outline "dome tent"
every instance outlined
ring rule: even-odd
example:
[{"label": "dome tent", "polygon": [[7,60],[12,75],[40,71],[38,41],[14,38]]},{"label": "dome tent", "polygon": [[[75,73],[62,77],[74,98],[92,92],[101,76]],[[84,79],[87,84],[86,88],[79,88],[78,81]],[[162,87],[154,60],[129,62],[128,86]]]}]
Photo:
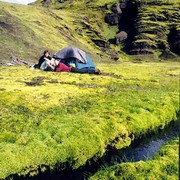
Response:
[{"label": "dome tent", "polygon": [[81,49],[69,46],[69,47],[64,48],[61,50],[55,53],[53,57],[59,60],[69,66],[71,63],[75,64],[76,68],[81,69],[95,69],[95,66],[91,58],[83,51]]}]

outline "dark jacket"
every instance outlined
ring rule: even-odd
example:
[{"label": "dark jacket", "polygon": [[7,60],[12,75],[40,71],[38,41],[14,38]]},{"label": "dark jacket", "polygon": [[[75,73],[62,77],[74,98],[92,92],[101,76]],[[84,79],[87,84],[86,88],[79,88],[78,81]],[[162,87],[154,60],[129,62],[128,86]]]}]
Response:
[{"label": "dark jacket", "polygon": [[[40,69],[41,65],[45,60],[44,57],[46,56],[42,55],[44,56],[41,56],[38,62],[38,64],[36,64],[35,63],[34,68],[36,68]],[[50,56],[46,57],[50,60],[53,58]]]}]

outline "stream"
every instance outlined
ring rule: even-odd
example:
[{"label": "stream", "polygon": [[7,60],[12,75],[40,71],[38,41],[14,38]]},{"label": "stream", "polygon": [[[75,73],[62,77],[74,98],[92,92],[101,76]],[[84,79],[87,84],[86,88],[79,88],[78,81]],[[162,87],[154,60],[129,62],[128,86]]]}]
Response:
[{"label": "stream", "polygon": [[122,149],[123,150],[115,150],[111,149],[107,150],[107,151],[104,156],[95,162],[94,161],[90,161],[84,166],[76,170],[64,170],[59,172],[57,171],[50,172],[48,169],[45,173],[40,173],[36,176],[32,177],[19,177],[15,175],[13,179],[20,180],[85,180],[99,170],[107,167],[110,166],[124,162],[133,162],[140,161],[140,160],[144,161],[152,159],[157,151],[167,142],[175,138],[179,137],[178,130],[178,125],[170,125],[160,132],[150,135],[150,137],[143,138],[143,140],[138,140],[134,141],[130,147]]}]

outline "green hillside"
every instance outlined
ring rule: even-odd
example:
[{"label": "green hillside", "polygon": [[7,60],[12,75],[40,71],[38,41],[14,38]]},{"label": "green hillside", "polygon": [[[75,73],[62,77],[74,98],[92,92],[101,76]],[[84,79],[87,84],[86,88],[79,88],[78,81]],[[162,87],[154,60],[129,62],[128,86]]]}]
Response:
[{"label": "green hillside", "polygon": [[[95,59],[103,61],[112,60],[121,60],[128,59],[127,54],[144,55],[154,60],[159,57],[168,59],[171,58],[178,59],[180,36],[179,35],[179,22],[180,14],[178,1],[158,1],[159,3],[155,1],[139,1],[135,0],[131,1],[127,1],[127,7],[123,11],[119,25],[112,25],[105,23],[105,19],[108,13],[112,13],[111,9],[114,4],[121,1],[112,0],[106,1],[90,1],[86,0],[82,1],[76,1],[68,0],[63,3],[53,0],[48,3],[44,3],[47,1],[38,1],[31,6],[17,5],[5,3],[1,2],[0,10],[1,14],[0,18],[1,46],[0,44],[3,53],[0,60],[5,60],[9,59],[9,56],[17,56],[35,62],[44,49],[50,49],[53,53],[66,46],[73,45],[87,51]],[[128,39],[124,42],[118,45],[112,43],[117,33],[122,30],[125,30],[128,34]]]},{"label": "green hillside", "polygon": [[[28,6],[0,2],[0,43],[1,53],[0,62],[8,62],[11,55],[22,58],[34,64],[44,50],[48,49],[53,53],[67,46],[76,46],[85,51],[93,60],[102,73],[98,75],[46,72],[39,70],[33,70],[26,66],[0,66],[0,179],[11,178],[19,176],[33,176],[50,169],[60,171],[67,168],[76,169],[83,166],[88,162],[102,157],[108,147],[119,149],[129,146],[135,140],[146,137],[151,133],[163,129],[172,121],[177,121],[177,114],[179,110],[179,69],[178,54],[175,50],[179,43],[174,43],[173,37],[168,41],[169,28],[173,25],[177,32],[174,37],[178,36],[178,20],[179,12],[177,12],[178,1],[161,1],[159,5],[154,1],[146,1],[153,6],[145,5],[138,10],[138,23],[149,23],[149,14],[153,8],[154,13],[161,11],[161,7],[171,13],[173,19],[171,24],[167,21],[158,26],[165,28],[166,35],[161,38],[166,48],[162,50],[158,45],[157,37],[152,33],[141,36],[145,33],[143,27],[141,34],[133,34],[139,38],[134,40],[133,36],[123,43],[117,45],[112,42],[118,30],[118,26],[112,26],[105,22],[105,16],[111,12],[111,8],[117,0],[79,1],[68,0],[63,3],[52,0],[48,1],[39,1]],[[150,54],[143,54],[128,55],[131,50],[127,45],[146,40],[154,45],[158,49],[149,48]],[[170,54],[165,61],[159,57],[165,49]],[[160,174],[165,170],[159,169]],[[176,11],[171,11],[173,6]]]},{"label": "green hillside", "polygon": [[[108,52],[110,47],[115,52],[114,58],[118,59],[119,54],[115,54],[120,50],[128,54],[139,55],[147,55],[154,59],[159,57],[163,59],[175,58],[179,55],[180,41],[180,25],[179,21],[180,17],[180,13],[179,11],[180,5],[179,1],[165,0],[130,0],[111,0],[107,1],[97,0],[96,2],[87,0],[80,1],[67,0],[62,3],[56,0],[52,1],[48,1],[39,1],[34,4],[38,5],[59,10],[65,9],[71,12],[80,12],[85,15],[86,22],[83,31],[90,42],[96,40],[95,44],[99,44],[101,50],[106,49],[107,53],[111,55],[112,51]],[[119,31],[123,31],[127,32],[128,36],[127,40],[119,45],[114,45],[114,39],[116,35]],[[118,5],[121,9],[121,14],[117,14],[112,9],[114,5]],[[107,23],[105,23],[105,20],[108,15],[110,15]],[[84,22],[80,22],[79,24],[80,28]],[[117,18],[119,19],[117,23]]]},{"label": "green hillside", "polygon": [[[55,10],[48,8],[39,7],[31,6],[17,5],[6,3],[0,2],[0,13],[1,11],[0,22],[1,25],[0,30],[1,34],[0,39],[2,43],[0,44],[3,53],[0,59],[4,61],[13,55],[14,56],[21,57],[33,62],[37,61],[37,59],[41,54],[44,49],[50,49],[53,53],[69,45],[72,45],[80,48],[84,50],[92,56],[96,61],[101,60],[100,55],[103,57],[103,61],[105,61],[109,58],[108,54],[117,54],[113,52],[111,53],[111,49],[104,49],[108,52],[104,54],[104,50],[95,45],[90,39],[88,33],[92,33],[91,36],[95,38],[101,36],[105,36],[110,33],[110,29],[108,30],[107,25],[104,23],[101,28],[101,30],[94,24],[91,28],[89,17],[86,17],[86,14],[75,11],[63,10]],[[102,14],[99,13],[97,18],[102,19]],[[105,28],[107,31],[104,32]]]}]

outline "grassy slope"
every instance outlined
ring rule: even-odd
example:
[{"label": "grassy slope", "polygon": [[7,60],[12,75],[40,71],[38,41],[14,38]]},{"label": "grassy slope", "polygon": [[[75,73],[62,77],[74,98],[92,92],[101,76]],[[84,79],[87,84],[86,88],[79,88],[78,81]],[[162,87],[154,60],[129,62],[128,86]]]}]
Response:
[{"label": "grassy slope", "polygon": [[[99,39],[101,38],[107,41],[113,34],[111,33],[112,29],[110,29],[106,23],[102,23],[104,16],[101,12],[91,10],[84,12],[79,13],[79,11],[70,9],[71,10],[55,10],[48,8],[39,7],[31,6],[17,5],[6,3],[0,2],[0,24],[2,25],[0,28],[1,35],[0,37],[1,43],[0,47],[3,53],[0,59],[4,61],[8,59],[12,55],[27,59],[32,62],[35,62],[41,54],[44,49],[50,49],[53,53],[67,46],[72,45],[80,48],[87,52],[95,61],[106,61],[110,58],[103,49],[99,48],[93,43],[91,39]],[[123,59],[122,53],[120,59]],[[100,20],[96,22],[98,18]],[[114,30],[118,30],[115,27]],[[101,57],[100,59],[99,54]]]},{"label": "grassy slope", "polygon": [[[179,9],[180,5],[179,1],[167,0],[158,1],[156,0],[132,0],[138,4],[141,2],[147,2],[147,4],[139,7],[138,12],[137,18],[134,22],[134,25],[137,32],[129,45],[131,48],[127,51],[132,54],[138,54],[137,52],[146,51],[154,55],[148,55],[155,60],[165,49],[168,53],[170,50],[168,39],[168,35],[172,27],[180,28],[178,21],[180,16]],[[52,0],[50,4],[44,6],[57,9],[65,9],[71,12],[80,12],[90,21],[85,21],[85,25],[90,25],[90,29],[83,30],[83,34],[87,37],[89,43],[92,43],[91,39],[101,39],[107,42],[111,39],[114,39],[115,35],[119,31],[117,26],[109,26],[104,22],[104,18],[107,13],[112,13],[111,9],[112,5],[121,1],[115,0],[110,0],[106,1],[100,0],[95,1],[85,0],[69,0],[64,3],[60,3],[56,0]],[[105,53],[111,54],[114,50],[119,56],[119,51],[121,52],[120,56],[122,56],[121,50],[123,45],[118,46],[111,44],[109,50]],[[42,6],[42,1],[39,1],[35,4]],[[83,21],[80,20],[78,23],[79,28],[81,26]],[[170,52],[174,58],[179,58],[171,52]],[[151,17],[153,16],[158,18],[155,20]],[[141,45],[145,43],[147,45]]]},{"label": "grassy slope", "polygon": [[141,161],[133,163],[121,163],[123,164],[113,166],[104,170],[100,171],[90,178],[90,180],[101,180],[99,179],[107,180],[112,179],[114,180],[119,179],[117,180],[126,179],[132,179],[137,180],[142,179],[140,180],[147,179],[166,179],[177,180],[178,178],[178,156],[179,140],[175,139],[163,146],[156,155],[153,160],[149,160],[145,162]]},{"label": "grassy slope", "polygon": [[37,61],[37,59],[41,54],[44,49],[50,49],[53,53],[69,45],[73,45],[82,49],[89,53],[93,58],[98,60],[96,53],[100,52],[92,46],[88,44],[86,37],[79,36],[74,30],[78,24],[76,26],[75,21],[84,17],[80,14],[74,13],[70,13],[66,11],[61,10],[61,11],[52,10],[39,7],[39,8],[34,7],[30,6],[16,5],[12,5],[8,3],[1,3],[0,10],[0,22],[2,25],[0,29],[1,33],[0,39],[2,43],[1,43],[0,47],[3,53],[0,60],[7,60],[12,55],[27,59],[28,60],[33,62]]},{"label": "grassy slope", "polygon": [[[101,48],[95,45],[92,39],[99,40],[104,40],[106,43],[110,39],[114,38],[118,30],[118,27],[110,27],[108,24],[104,23],[104,17],[109,11],[110,13],[111,5],[118,1],[114,0],[105,1],[99,0],[94,2],[86,0],[82,1],[68,1],[65,3],[59,3],[51,4],[50,7],[42,8],[41,6],[37,7],[33,6],[13,5],[1,2],[0,11],[1,14],[0,19],[0,29],[1,35],[0,37],[1,43],[0,47],[3,53],[0,60],[6,61],[12,55],[20,57],[35,62],[44,49],[50,49],[53,53],[66,46],[73,45],[78,47],[88,52],[95,60],[104,61],[108,60],[113,54],[121,60],[128,59],[123,52],[120,51],[120,47],[111,44],[109,48]],[[149,37],[150,35],[146,33],[145,35],[149,40],[150,44],[155,44],[156,47],[159,41],[156,35]],[[145,9],[150,15],[152,11],[155,13],[161,13],[161,6],[153,7],[148,8],[147,6]],[[142,20],[145,26],[149,27],[144,20],[146,21],[146,16],[144,13]],[[166,11],[169,10],[169,13],[172,14],[170,6],[165,6]],[[161,23],[163,28],[170,25],[167,22],[165,24]],[[167,39],[167,35],[160,39],[165,42]],[[173,1],[173,7],[176,7],[176,1]],[[41,5],[39,1],[35,5]],[[107,4],[107,9],[102,7],[106,5]],[[133,42],[138,43],[138,40]],[[176,22],[172,21],[171,24]],[[142,31],[146,31],[143,28]],[[140,40],[144,42],[144,39]],[[51,8],[56,8],[56,10]]]},{"label": "grassy slope", "polygon": [[138,64],[134,63],[112,64],[107,67],[107,64],[99,64],[99,68],[105,73],[106,71],[106,76],[81,75],[79,74],[42,72],[38,70],[33,71],[25,67],[20,66],[14,67],[0,67],[1,79],[0,107],[1,111],[0,132],[0,179],[15,173],[26,174],[29,172],[32,175],[37,172],[38,167],[43,170],[50,165],[53,170],[58,163],[60,170],[63,166],[62,163],[68,164],[74,168],[81,166],[89,159],[101,156],[104,152],[107,145],[114,146],[119,149],[129,145],[131,141],[135,137],[139,137],[149,131],[154,131],[158,127],[162,128],[172,120],[176,118],[175,114],[178,109],[178,63],[146,63]]}]

